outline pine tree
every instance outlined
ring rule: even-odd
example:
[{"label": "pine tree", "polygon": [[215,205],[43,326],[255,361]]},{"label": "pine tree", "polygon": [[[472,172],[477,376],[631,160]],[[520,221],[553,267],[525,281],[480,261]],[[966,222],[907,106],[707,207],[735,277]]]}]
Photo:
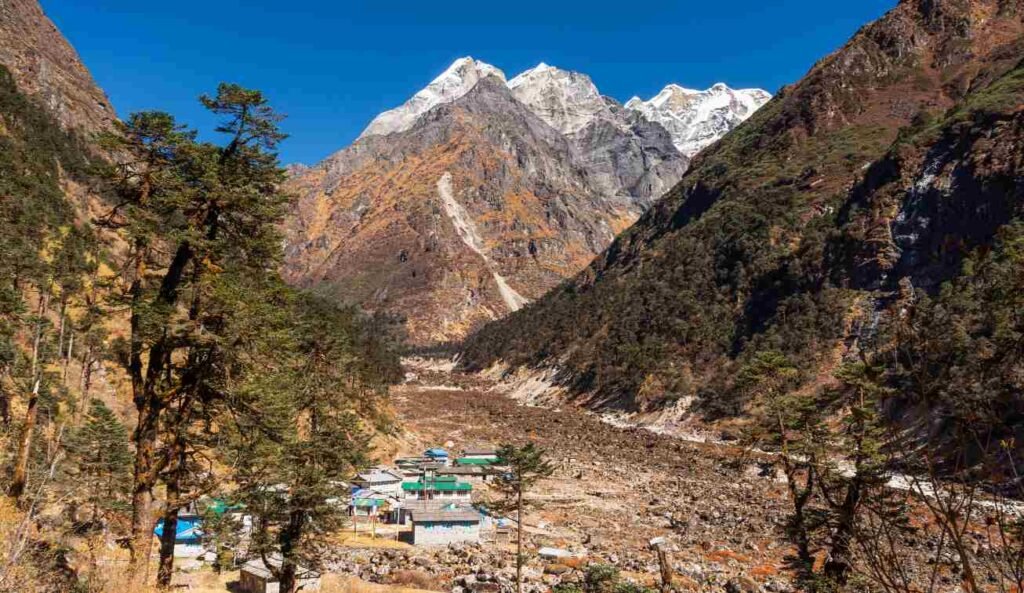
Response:
[{"label": "pine tree", "polygon": [[[117,153],[128,157],[106,172],[120,199],[102,222],[125,231],[134,245],[125,300],[131,311],[131,332],[126,359],[139,421],[132,437],[136,446],[131,546],[131,569],[136,581],[142,580],[152,540],[154,487],[167,473],[169,463],[178,463],[188,446],[177,441],[189,433],[186,425],[194,419],[193,407],[220,399],[224,365],[217,364],[232,355],[233,343],[216,339],[216,334],[225,305],[213,303],[221,275],[233,273],[264,274],[276,264],[280,248],[276,227],[286,198],[276,189],[284,176],[273,151],[284,136],[276,129],[279,119],[260,92],[222,83],[215,97],[203,96],[200,101],[215,114],[224,118],[216,130],[229,136],[225,146],[196,142],[194,132],[178,125],[168,113],[149,112],[132,115],[105,143]],[[175,496],[164,512],[165,522],[174,523],[183,496]],[[157,450],[162,430],[179,449],[166,456]],[[164,549],[159,580],[167,585],[173,558]]]},{"label": "pine tree", "polygon": [[741,369],[737,381],[738,386],[757,406],[752,433],[749,437],[751,445],[764,445],[779,446],[780,452],[779,459],[784,471],[793,510],[786,530],[797,548],[798,570],[808,575],[813,565],[812,534],[817,525],[810,508],[817,485],[818,476],[813,459],[818,455],[816,439],[811,435],[819,426],[820,419],[810,402],[790,394],[798,377],[798,370],[783,353],[776,351],[757,352]]},{"label": "pine tree", "polygon": [[287,308],[273,311],[261,326],[270,340],[264,344],[265,372],[251,375],[237,392],[247,399],[247,413],[237,427],[238,498],[254,517],[255,530],[250,547],[266,560],[272,555],[280,554],[281,566],[266,565],[280,581],[281,592],[295,593],[301,568],[314,570],[320,567],[326,536],[341,525],[345,517],[346,481],[367,462],[369,443],[368,406],[379,399],[383,385],[375,376],[366,372],[358,326],[352,313],[313,297],[301,295],[287,299]]},{"label": "pine tree", "polygon": [[521,447],[510,444],[503,444],[497,452],[500,465],[507,466],[508,471],[496,477],[492,485],[502,498],[493,505],[499,510],[506,512],[515,510],[517,517],[517,536],[516,579],[517,593],[522,592],[522,570],[525,560],[523,553],[523,534],[527,504],[524,496],[540,480],[553,474],[554,468],[547,459],[546,452],[531,442]]},{"label": "pine tree", "polygon": [[66,448],[69,455],[69,483],[74,489],[75,498],[89,510],[89,520],[94,522],[124,513],[129,509],[129,494],[131,482],[132,456],[128,431],[111,410],[100,400],[92,399],[83,424],[72,432],[68,439]]}]

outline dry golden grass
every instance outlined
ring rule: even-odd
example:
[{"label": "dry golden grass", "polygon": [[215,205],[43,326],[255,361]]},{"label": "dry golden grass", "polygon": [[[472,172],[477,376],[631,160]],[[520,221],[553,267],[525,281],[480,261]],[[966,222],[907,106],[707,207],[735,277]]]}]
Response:
[{"label": "dry golden grass", "polygon": [[[231,591],[228,584],[235,583],[239,580],[239,572],[235,571],[218,574],[210,570],[204,570],[186,575],[176,575],[175,584],[180,584],[187,581],[190,593],[225,593]],[[102,588],[103,593],[159,593],[163,591],[154,585],[133,585],[128,582],[125,575],[108,580]]]},{"label": "dry golden grass", "polygon": [[357,533],[345,530],[338,533],[331,537],[331,542],[343,547],[360,548],[385,549],[411,549],[409,544],[384,537],[373,537],[368,533],[361,532]]},{"label": "dry golden grass", "polygon": [[[322,580],[321,593],[437,593],[434,591],[403,586],[382,585],[370,583],[347,575],[325,574]],[[217,574],[209,570],[204,570],[187,576],[190,593],[227,593],[235,589],[232,585],[239,581],[239,571],[234,571]],[[160,593],[161,590],[153,585],[143,586],[130,586],[125,579],[113,579],[102,589],[103,593]],[[181,582],[180,578],[175,582]]]},{"label": "dry golden grass", "polygon": [[435,593],[425,589],[421,589],[398,586],[373,584],[351,576],[343,575],[328,574],[324,576],[322,584],[322,593]]}]

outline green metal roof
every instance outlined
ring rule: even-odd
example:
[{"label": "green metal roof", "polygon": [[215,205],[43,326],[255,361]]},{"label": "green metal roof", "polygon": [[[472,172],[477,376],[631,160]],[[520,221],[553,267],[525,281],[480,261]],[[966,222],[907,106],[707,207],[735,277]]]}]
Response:
[{"label": "green metal roof", "polygon": [[354,506],[361,508],[366,507],[382,507],[386,505],[387,501],[383,499],[367,499],[361,498],[354,500]]},{"label": "green metal roof", "polygon": [[455,461],[456,465],[490,465],[496,462],[496,458],[460,458]]},{"label": "green metal roof", "polygon": [[421,481],[403,483],[401,488],[405,491],[421,491],[427,489],[438,491],[468,491],[472,490],[472,485],[468,483],[458,482],[452,477],[440,477],[435,480],[427,482],[426,485]]},{"label": "green metal roof", "polygon": [[213,498],[207,509],[215,514],[220,515],[230,511],[240,510],[245,508],[244,505],[239,504],[229,505],[225,500],[218,498]]}]

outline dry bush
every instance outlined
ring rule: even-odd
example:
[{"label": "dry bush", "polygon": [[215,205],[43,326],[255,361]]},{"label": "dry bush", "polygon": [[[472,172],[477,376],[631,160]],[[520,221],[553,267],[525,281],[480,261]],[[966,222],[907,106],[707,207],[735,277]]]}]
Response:
[{"label": "dry bush", "polygon": [[390,576],[389,583],[397,586],[423,590],[440,591],[444,590],[437,578],[425,572],[412,570],[396,570]]}]

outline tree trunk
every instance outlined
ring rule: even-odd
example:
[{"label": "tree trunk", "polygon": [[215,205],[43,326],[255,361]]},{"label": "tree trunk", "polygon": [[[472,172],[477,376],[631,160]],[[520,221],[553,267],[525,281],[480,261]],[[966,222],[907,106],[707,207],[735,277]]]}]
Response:
[{"label": "tree trunk", "polygon": [[[156,449],[159,425],[165,402],[161,398],[158,385],[164,377],[164,372],[173,348],[166,333],[150,347],[145,378],[142,374],[142,347],[140,311],[142,295],[141,279],[144,267],[140,260],[137,264],[136,278],[132,288],[133,300],[131,325],[132,329],[132,350],[129,368],[132,379],[134,400],[138,413],[138,422],[133,438],[136,445],[136,453],[133,483],[130,570],[132,582],[138,584],[145,581],[151,549],[153,522],[152,510],[153,490],[158,478],[159,470]],[[178,248],[161,285],[156,302],[169,309],[176,304],[184,270],[193,254],[189,243],[182,243]]]},{"label": "tree trunk", "polygon": [[[160,538],[159,563],[157,578],[157,585],[162,588],[170,588],[173,574],[174,560],[174,551],[178,522],[179,510],[176,505],[169,505],[165,511],[163,518],[163,531]],[[172,496],[170,485],[168,485],[168,497]]]},{"label": "tree trunk", "polygon": [[44,319],[47,309],[48,298],[45,292],[39,298],[38,315],[33,345],[31,368],[31,378],[33,385],[20,438],[11,480],[8,490],[8,495],[17,503],[23,494],[27,483],[28,466],[34,430],[38,413],[38,398],[40,386],[40,371],[41,365],[39,360],[43,330]]},{"label": "tree trunk", "polygon": [[11,397],[5,386],[5,381],[7,377],[8,371],[6,367],[0,367],[0,420],[4,427],[9,427],[11,420],[11,414],[10,405]]},{"label": "tree trunk", "polygon": [[74,419],[76,425],[80,424],[81,420],[89,406],[90,400],[89,394],[91,390],[93,361],[93,346],[89,345],[85,350],[82,356],[81,362],[82,366],[79,389],[81,395],[79,404],[76,409]]},{"label": "tree trunk", "polygon": [[155,485],[156,446],[157,432],[155,414],[150,412],[148,406],[140,410],[139,423],[133,439],[136,445],[136,450],[132,497],[132,520],[130,540],[130,571],[132,583],[144,584],[151,551],[153,520],[152,511],[153,496],[152,492]]},{"label": "tree trunk", "polygon": [[63,359],[62,381],[66,385],[67,381],[68,371],[73,352],[75,334],[72,330],[69,334],[69,340],[67,352]]},{"label": "tree trunk", "polygon": [[282,531],[280,537],[280,545],[282,560],[279,579],[280,586],[279,593],[296,593],[298,589],[297,568],[294,557],[294,546],[300,539],[305,521],[305,512],[296,509],[291,511],[288,524]]},{"label": "tree trunk", "polygon": [[174,465],[165,481],[167,491],[165,512],[163,518],[163,531],[160,538],[159,565],[157,580],[158,587],[166,588],[170,587],[173,574],[174,560],[174,551],[179,513],[182,499],[181,480],[183,474],[185,462],[184,441],[179,437],[175,439],[171,454],[174,460]]},{"label": "tree trunk", "polygon": [[855,476],[848,487],[844,501],[840,509],[836,530],[833,536],[829,560],[825,563],[824,574],[841,588],[847,583],[851,566],[850,552],[853,541],[857,510],[861,501],[862,486],[859,476]]},{"label": "tree trunk", "polygon": [[673,579],[673,569],[668,554],[663,545],[657,545],[656,550],[659,563],[659,567],[661,582],[660,593],[669,593],[672,591]]},{"label": "tree trunk", "polygon": [[10,484],[8,490],[8,496],[18,502],[23,494],[27,483],[27,471],[34,429],[38,412],[38,402],[39,380],[37,379],[29,399],[28,405],[16,456]]}]

